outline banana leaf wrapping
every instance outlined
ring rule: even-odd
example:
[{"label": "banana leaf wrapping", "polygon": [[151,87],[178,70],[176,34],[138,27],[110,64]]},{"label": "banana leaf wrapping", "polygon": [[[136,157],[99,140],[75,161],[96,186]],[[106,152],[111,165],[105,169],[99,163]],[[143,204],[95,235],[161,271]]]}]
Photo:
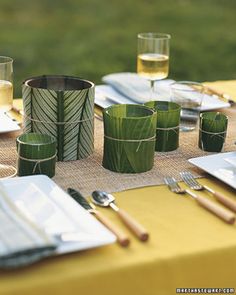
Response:
[{"label": "banana leaf wrapping", "polygon": [[173,102],[163,101],[152,101],[145,103],[145,105],[157,111],[157,118],[156,135],[156,139],[155,150],[161,152],[166,152],[176,150],[179,146],[179,131],[180,117],[180,113],[181,107],[177,104]]},{"label": "banana leaf wrapping", "polygon": [[227,132],[228,118],[227,116],[222,113],[218,112],[206,112],[200,114],[199,135],[199,140],[198,145],[202,150],[210,152],[221,152],[223,148],[224,145]]},{"label": "banana leaf wrapping", "polygon": [[34,132],[49,135],[56,139],[57,143],[57,161],[70,161],[85,158],[92,154],[94,146],[94,83],[74,77],[64,76],[48,76],[41,76],[28,79],[23,83],[22,92],[24,111],[24,133]]},{"label": "banana leaf wrapping", "polygon": [[55,174],[56,152],[56,143],[55,139],[48,135],[45,134],[29,133],[27,134],[23,134],[17,138],[16,142],[17,146],[18,160],[17,166],[18,170],[18,175],[21,176],[31,175],[38,174],[44,174],[52,178]]},{"label": "banana leaf wrapping", "polygon": [[145,106],[137,105],[122,105],[114,105],[103,110],[104,128],[104,144],[103,167],[112,171],[123,173],[138,173],[148,171],[153,167],[154,159],[155,145],[156,123],[157,115],[155,111]]}]

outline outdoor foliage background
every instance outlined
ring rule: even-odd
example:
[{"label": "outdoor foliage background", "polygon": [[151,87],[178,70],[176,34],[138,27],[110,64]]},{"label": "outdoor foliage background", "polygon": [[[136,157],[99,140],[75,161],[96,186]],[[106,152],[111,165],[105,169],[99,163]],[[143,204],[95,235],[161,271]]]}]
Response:
[{"label": "outdoor foliage background", "polygon": [[236,79],[236,0],[230,0],[102,0],[42,0],[38,1],[30,0],[0,0],[0,55],[6,55],[14,58],[15,96],[21,96],[21,83],[25,78],[43,74],[61,74],[74,75],[91,80],[99,84],[103,75],[113,72],[126,71],[136,71],[136,36],[138,32],[152,31],[170,33],[172,37],[171,44],[171,64],[169,77],[178,80],[212,81],[219,79]]}]

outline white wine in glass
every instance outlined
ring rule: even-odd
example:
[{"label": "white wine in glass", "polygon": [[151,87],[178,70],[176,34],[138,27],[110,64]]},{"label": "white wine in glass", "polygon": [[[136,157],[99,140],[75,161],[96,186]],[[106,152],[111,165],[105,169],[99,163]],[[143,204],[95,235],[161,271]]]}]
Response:
[{"label": "white wine in glass", "polygon": [[[9,57],[1,56],[0,57],[0,116],[4,115],[4,113],[8,111],[12,108],[13,98],[13,83],[12,85],[13,79],[13,59]],[[0,162],[0,179],[12,177],[16,175],[16,168],[10,165],[2,164]]]},{"label": "white wine in glass", "polygon": [[163,79],[167,77],[169,72],[169,41],[171,37],[167,34],[153,33],[139,33],[138,36],[138,43],[137,66],[137,73],[141,76],[149,80],[151,84],[151,100],[153,97],[154,89],[154,85],[155,81]]},{"label": "white wine in glass", "polygon": [[12,108],[13,98],[13,86],[12,82],[13,76],[13,59],[9,57],[1,56],[0,57],[0,112],[3,111],[3,112],[8,111]]}]

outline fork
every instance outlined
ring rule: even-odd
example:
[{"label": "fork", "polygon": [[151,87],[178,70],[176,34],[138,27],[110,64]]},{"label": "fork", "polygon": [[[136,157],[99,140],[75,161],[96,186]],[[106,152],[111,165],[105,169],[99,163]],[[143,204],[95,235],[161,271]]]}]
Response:
[{"label": "fork", "polygon": [[164,181],[168,187],[171,191],[177,194],[187,194],[194,198],[197,203],[226,222],[226,223],[233,224],[235,221],[235,215],[230,211],[215,203],[210,200],[198,195],[187,189],[182,189],[173,177],[167,177],[163,179],[165,180]]},{"label": "fork", "polygon": [[191,189],[200,191],[201,190],[206,190],[214,195],[215,199],[221,203],[226,207],[230,209],[234,212],[236,212],[236,202],[228,197],[220,193],[215,191],[209,187],[205,185],[200,184],[193,176],[191,173],[192,172],[185,171],[184,172],[180,172],[181,177],[183,180]]}]

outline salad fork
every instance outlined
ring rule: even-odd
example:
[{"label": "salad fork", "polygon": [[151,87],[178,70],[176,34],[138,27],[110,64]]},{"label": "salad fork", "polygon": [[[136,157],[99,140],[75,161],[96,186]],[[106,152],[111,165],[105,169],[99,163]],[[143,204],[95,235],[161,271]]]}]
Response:
[{"label": "salad fork", "polygon": [[230,211],[208,199],[196,194],[191,191],[187,189],[182,189],[173,177],[165,177],[164,180],[166,184],[172,192],[176,193],[177,194],[187,194],[194,198],[197,203],[226,222],[226,223],[233,224],[235,221],[235,215]]},{"label": "salad fork", "polygon": [[193,176],[191,173],[192,172],[185,171],[184,172],[180,172],[181,177],[183,180],[191,189],[200,191],[201,190],[206,190],[214,195],[215,199],[228,208],[234,212],[236,212],[236,202],[228,197],[220,193],[215,191],[209,187],[205,185],[200,184]]}]

